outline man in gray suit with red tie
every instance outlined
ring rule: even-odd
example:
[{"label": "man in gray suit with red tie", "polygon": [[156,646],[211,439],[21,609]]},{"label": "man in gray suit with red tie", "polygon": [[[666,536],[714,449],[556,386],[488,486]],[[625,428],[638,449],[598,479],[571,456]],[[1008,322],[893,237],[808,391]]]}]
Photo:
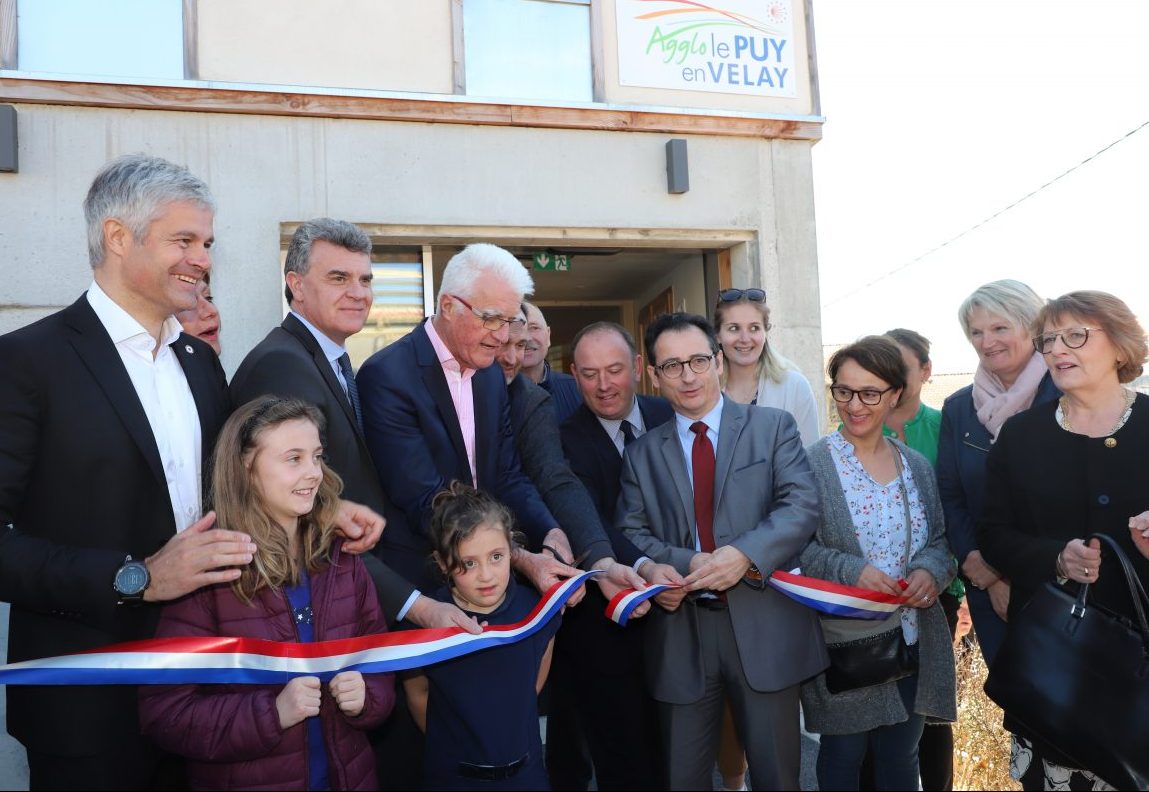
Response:
[{"label": "man in gray suit with red tie", "polygon": [[659,595],[647,625],[647,679],[661,712],[671,789],[710,788],[726,698],[730,700],[738,735],[746,749],[754,789],[798,789],[800,760],[799,684],[827,666],[826,653],[816,614],[764,585],[775,569],[789,569],[817,527],[819,503],[813,478],[794,419],[781,410],[737,404],[721,395],[722,359],[712,325],[703,317],[677,313],[660,316],[645,331],[648,372],[675,412],[675,418],[649,431],[625,448],[617,524],[649,559],[638,570],[648,581],[678,586]]}]

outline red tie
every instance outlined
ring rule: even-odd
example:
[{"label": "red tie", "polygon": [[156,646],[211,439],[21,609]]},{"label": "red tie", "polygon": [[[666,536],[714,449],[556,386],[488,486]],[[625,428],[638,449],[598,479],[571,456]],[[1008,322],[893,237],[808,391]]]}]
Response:
[{"label": "red tie", "polygon": [[716,548],[713,530],[715,459],[713,447],[707,435],[707,425],[699,420],[689,427],[696,435],[692,448],[692,460],[695,516],[700,547],[702,552],[712,553]]}]

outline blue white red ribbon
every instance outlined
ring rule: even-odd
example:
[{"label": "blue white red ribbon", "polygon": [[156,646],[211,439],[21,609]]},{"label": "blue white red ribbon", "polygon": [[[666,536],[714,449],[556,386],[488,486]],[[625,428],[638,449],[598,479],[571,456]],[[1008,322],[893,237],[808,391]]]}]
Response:
[{"label": "blue white red ribbon", "polygon": [[[879,620],[886,619],[904,604],[906,598],[852,586],[848,586],[801,575],[799,568],[788,572],[776,570],[767,581],[770,586],[791,599],[820,612],[839,617]],[[605,615],[621,626],[625,625],[639,604],[674,586],[658,584],[642,589],[627,589],[615,595],[608,604]]]},{"label": "blue white red ribbon", "polygon": [[82,653],[27,661],[0,666],[0,684],[19,685],[188,684],[282,684],[297,676],[316,676],[325,681],[344,670],[356,670],[366,673],[391,672],[421,667],[500,645],[518,642],[539,631],[563,606],[571,595],[598,571],[588,571],[552,586],[526,618],[512,625],[489,626],[478,636],[457,628],[411,630],[314,643],[289,643],[247,638],[207,637],[154,639],[122,643]]}]

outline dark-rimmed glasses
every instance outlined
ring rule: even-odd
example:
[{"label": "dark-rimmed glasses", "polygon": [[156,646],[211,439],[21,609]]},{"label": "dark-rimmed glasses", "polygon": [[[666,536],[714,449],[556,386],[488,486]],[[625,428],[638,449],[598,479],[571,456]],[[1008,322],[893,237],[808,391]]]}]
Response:
[{"label": "dark-rimmed glasses", "polygon": [[871,388],[867,388],[855,390],[844,386],[834,385],[829,389],[832,396],[835,401],[842,404],[849,404],[856,395],[863,405],[872,406],[879,404],[884,394],[896,388],[891,386],[881,390]]},{"label": "dark-rimmed glasses", "polygon": [[740,289],[731,288],[720,291],[718,296],[720,302],[735,302],[744,298],[752,302],[764,302],[766,299],[766,291],[760,288]]},{"label": "dark-rimmed glasses", "polygon": [[1090,331],[1104,332],[1104,328],[1086,327],[1078,327],[1042,334],[1032,339],[1035,350],[1042,354],[1049,354],[1053,349],[1054,344],[1059,337],[1068,349],[1080,349],[1088,340]]},{"label": "dark-rimmed glasses", "polygon": [[689,366],[692,372],[699,374],[706,372],[710,367],[715,355],[694,355],[686,361],[672,360],[653,366],[661,375],[669,379],[676,379],[682,377],[684,370],[684,366]]},{"label": "dark-rimmed glasses", "polygon": [[500,315],[487,313],[478,310],[465,300],[455,295],[449,295],[455,300],[470,310],[481,322],[485,330],[492,331],[500,331],[505,324],[513,333],[520,330],[527,324],[524,318],[506,318]]}]

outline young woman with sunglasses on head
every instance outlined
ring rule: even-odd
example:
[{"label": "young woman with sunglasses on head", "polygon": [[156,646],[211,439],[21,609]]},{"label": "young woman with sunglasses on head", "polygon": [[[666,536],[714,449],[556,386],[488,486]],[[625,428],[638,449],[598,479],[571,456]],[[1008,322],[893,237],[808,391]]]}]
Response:
[{"label": "young woman with sunglasses on head", "polygon": [[821,422],[814,394],[809,382],[798,370],[796,365],[773,350],[768,343],[767,334],[771,327],[769,309],[766,304],[766,292],[760,288],[721,290],[714,312],[714,322],[722,349],[726,371],[723,394],[737,402],[784,409],[795,418],[804,445],[810,445],[820,437]]}]

